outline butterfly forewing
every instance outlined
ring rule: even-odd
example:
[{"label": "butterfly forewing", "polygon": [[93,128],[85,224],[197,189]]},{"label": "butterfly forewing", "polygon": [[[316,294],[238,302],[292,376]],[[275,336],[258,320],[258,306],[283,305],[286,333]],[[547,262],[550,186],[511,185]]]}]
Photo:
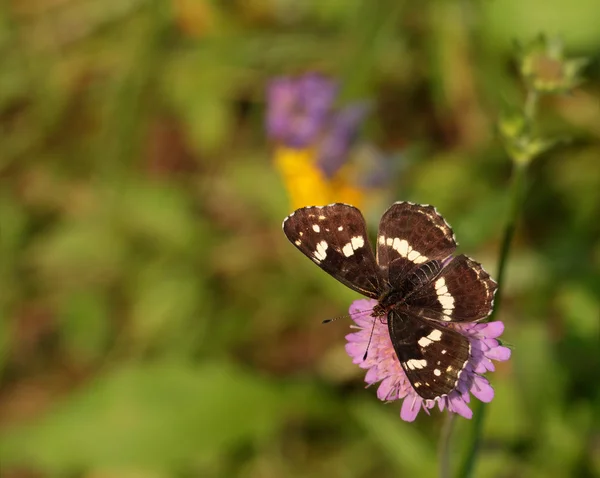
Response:
[{"label": "butterfly forewing", "polygon": [[388,316],[388,327],[392,343],[402,367],[416,392],[424,399],[434,399],[450,393],[457,387],[459,377],[469,359],[470,351],[470,344],[468,339],[456,331],[432,322],[421,320],[411,314],[399,310],[391,312]]},{"label": "butterfly forewing", "polygon": [[368,297],[379,298],[381,286],[380,273],[371,247],[369,243],[364,218],[358,209],[349,205],[337,203],[326,206],[305,207],[294,212],[284,220],[283,229],[287,237],[299,250],[325,271],[350,288]]},{"label": "butterfly forewing", "polygon": [[455,250],[457,245],[451,228],[433,206],[415,204],[407,202],[396,202],[381,217],[377,239],[377,261],[383,272],[389,277],[389,281],[393,285],[399,280],[406,277],[422,264],[432,260],[442,260],[450,256]]}]

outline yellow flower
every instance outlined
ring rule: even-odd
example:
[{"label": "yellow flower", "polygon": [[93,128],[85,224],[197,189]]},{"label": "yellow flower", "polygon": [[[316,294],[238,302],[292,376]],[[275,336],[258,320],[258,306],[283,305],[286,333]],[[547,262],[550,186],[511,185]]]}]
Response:
[{"label": "yellow flower", "polygon": [[338,202],[348,203],[360,208],[363,204],[365,193],[361,188],[350,183],[352,176],[350,166],[346,164],[329,180],[317,165],[317,154],[313,148],[295,149],[280,146],[275,149],[275,165],[282,177],[290,198],[291,208],[295,209],[309,205],[323,205]]}]

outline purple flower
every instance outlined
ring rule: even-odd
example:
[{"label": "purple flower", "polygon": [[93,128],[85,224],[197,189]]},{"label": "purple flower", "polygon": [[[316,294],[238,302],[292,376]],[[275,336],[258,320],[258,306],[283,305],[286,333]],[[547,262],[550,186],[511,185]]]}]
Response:
[{"label": "purple flower", "polygon": [[337,83],[320,75],[313,73],[295,78],[285,77],[276,78],[269,83],[267,91],[267,133],[270,138],[289,148],[296,149],[310,148],[314,150],[317,168],[328,178],[332,178],[348,159],[348,153],[356,138],[358,130],[370,108],[369,104],[365,102],[353,103],[339,110],[333,109],[333,104],[338,91]]},{"label": "purple flower", "polygon": [[[421,409],[428,413],[437,403],[441,412],[445,408],[466,418],[472,418],[472,411],[468,406],[471,394],[483,402],[490,402],[494,396],[494,392],[488,381],[480,374],[495,370],[492,360],[503,361],[510,359],[511,350],[501,345],[496,338],[500,336],[504,329],[504,324],[499,321],[484,323],[451,323],[447,325],[467,337],[471,343],[471,357],[460,376],[457,388],[448,395],[438,400],[425,400],[418,395],[410,383],[398,360],[389,336],[387,325],[377,318],[374,318],[368,313],[378,301],[367,299],[360,299],[351,304],[349,312],[359,330],[346,336],[346,350],[355,363],[367,370],[365,381],[370,385],[381,381],[377,393],[378,399],[386,401],[403,399],[400,415],[402,419],[409,422],[414,420]],[[366,360],[363,360],[373,325],[375,319],[373,335]]]},{"label": "purple flower", "polygon": [[273,79],[268,86],[267,93],[267,135],[291,148],[304,148],[314,143],[323,130],[330,116],[332,107],[338,88],[336,83],[318,74],[307,74],[298,78],[282,77]]},{"label": "purple flower", "polygon": [[317,164],[327,177],[332,177],[346,161],[349,149],[353,143],[357,135],[359,129],[370,107],[365,101],[361,103],[356,103],[346,107],[332,116],[328,129],[318,145],[318,155]]}]

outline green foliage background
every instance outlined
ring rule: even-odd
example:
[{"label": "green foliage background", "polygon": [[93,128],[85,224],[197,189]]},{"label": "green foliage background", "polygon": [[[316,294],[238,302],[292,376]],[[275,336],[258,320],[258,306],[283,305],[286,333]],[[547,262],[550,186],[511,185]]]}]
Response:
[{"label": "green foliage background", "polygon": [[[437,412],[410,425],[399,420],[399,406],[381,404],[343,350],[347,321],[322,327],[321,320],[343,314],[355,296],[307,262],[287,242],[279,227],[289,208],[284,187],[271,165],[271,149],[263,133],[264,87],[270,76],[318,69],[343,81],[343,99],[372,98],[376,105],[363,134],[393,158],[398,173],[389,197],[435,204],[453,226],[463,251],[479,259],[493,273],[508,203],[507,187],[511,166],[493,126],[504,106],[521,106],[524,92],[513,61],[513,40],[529,41],[539,33],[561,34],[568,54],[588,57],[587,80],[574,94],[544,99],[539,110],[540,132],[571,139],[536,160],[530,171],[528,193],[508,271],[501,319],[507,324],[504,339],[513,346],[513,358],[490,376],[497,395],[488,412],[476,477],[591,477],[600,475],[600,242],[600,39],[596,0],[434,0],[415,2],[392,0],[229,0],[3,0],[0,6],[0,459],[1,476],[20,477],[350,477],[436,476],[436,447],[443,416]],[[469,434],[469,422],[460,418],[453,439],[453,466],[459,463]],[[367,212],[373,226],[384,206]]]}]

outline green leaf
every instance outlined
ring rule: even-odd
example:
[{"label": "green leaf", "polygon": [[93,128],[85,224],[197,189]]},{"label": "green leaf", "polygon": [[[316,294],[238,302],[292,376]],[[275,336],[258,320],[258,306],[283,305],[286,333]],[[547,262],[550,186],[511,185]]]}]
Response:
[{"label": "green leaf", "polygon": [[208,364],[200,367],[164,363],[160,364],[130,366],[108,372],[77,391],[47,415],[33,424],[3,431],[0,437],[0,459],[4,466],[17,466],[32,463],[46,472],[65,473],[93,468],[120,467],[167,469],[217,457],[230,446],[253,440],[262,440],[278,427],[281,419],[282,397],[271,384],[223,363]]}]

